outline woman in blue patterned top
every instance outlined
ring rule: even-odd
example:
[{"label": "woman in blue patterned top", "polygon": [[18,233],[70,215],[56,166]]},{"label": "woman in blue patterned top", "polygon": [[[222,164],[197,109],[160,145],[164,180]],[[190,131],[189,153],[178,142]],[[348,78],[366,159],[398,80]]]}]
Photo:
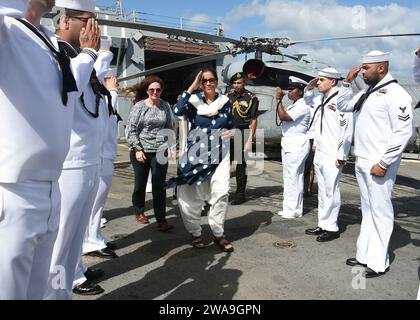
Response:
[{"label": "woman in blue patterned top", "polygon": [[146,224],[150,222],[144,214],[145,210],[145,194],[149,171],[151,168],[152,180],[153,207],[159,231],[167,231],[174,227],[166,221],[166,195],[165,184],[168,162],[162,163],[158,160],[164,158],[159,153],[167,153],[168,147],[164,137],[164,129],[173,129],[173,116],[171,108],[168,102],[160,98],[164,85],[162,80],[156,76],[148,76],[142,82],[127,90],[135,93],[134,105],[131,109],[126,129],[126,136],[128,145],[130,149],[130,159],[133,167],[135,180],[134,190],[132,196],[133,206],[136,212],[136,220],[141,223]]},{"label": "woman in blue patterned top", "polygon": [[[214,236],[214,241],[224,252],[233,252],[233,245],[224,238],[224,223],[227,211],[230,180],[230,167],[229,140],[233,133],[234,123],[231,103],[227,97],[216,92],[217,82],[217,74],[213,68],[206,68],[198,73],[194,81],[185,93],[184,92],[174,108],[174,113],[178,116],[185,116],[191,127],[188,134],[187,151],[182,155],[178,165],[178,176],[168,181],[170,187],[177,186],[178,202],[186,230],[193,235],[192,245],[196,248],[204,248],[205,245],[201,237],[201,227],[200,222],[202,205],[207,201],[210,205],[208,217],[209,224]],[[200,88],[203,89],[198,94],[192,94]]]}]

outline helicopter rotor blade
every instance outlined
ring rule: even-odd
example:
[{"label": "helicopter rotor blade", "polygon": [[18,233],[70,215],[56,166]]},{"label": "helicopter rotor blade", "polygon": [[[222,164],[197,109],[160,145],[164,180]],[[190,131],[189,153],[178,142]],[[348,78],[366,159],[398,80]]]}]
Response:
[{"label": "helicopter rotor blade", "polygon": [[195,57],[188,59],[168,64],[140,72],[129,76],[118,78],[118,81],[126,81],[156,73],[162,72],[190,65],[209,61],[217,59],[229,54],[230,54],[230,51],[224,51],[213,54],[202,56]]},{"label": "helicopter rotor blade", "polygon": [[306,43],[315,42],[328,41],[341,40],[358,39],[375,38],[396,37],[416,36],[420,36],[420,33],[408,33],[404,34],[394,34],[374,35],[357,36],[339,37],[327,38],[317,39],[305,40],[295,41],[291,41],[289,45],[292,45]]},{"label": "helicopter rotor blade", "polygon": [[164,27],[147,24],[138,23],[119,20],[111,20],[99,18],[97,20],[99,25],[103,25],[116,27],[141,30],[153,32],[157,32],[170,35],[177,36],[195,38],[201,39],[205,41],[218,42],[222,42],[237,43],[240,42],[236,39],[229,38],[222,36],[220,36],[193,31],[176,29],[177,28]]}]

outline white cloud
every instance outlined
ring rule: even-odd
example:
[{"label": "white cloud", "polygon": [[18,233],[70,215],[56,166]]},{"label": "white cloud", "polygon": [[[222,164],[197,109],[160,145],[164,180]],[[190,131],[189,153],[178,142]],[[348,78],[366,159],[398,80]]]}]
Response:
[{"label": "white cloud", "polygon": [[[226,14],[222,20],[228,36],[239,37],[242,31],[247,30],[246,36],[267,36],[282,37],[286,36],[293,40],[315,39],[329,37],[353,36],[375,34],[404,33],[413,33],[420,31],[416,28],[420,11],[420,7],[409,8],[394,4],[378,6],[364,6],[360,7],[341,5],[333,0],[307,1],[287,0],[271,0],[265,1],[253,0],[252,2],[239,4]],[[306,53],[315,59],[323,61],[338,68],[345,73],[349,68],[360,63],[361,54],[376,49],[391,52],[391,72],[396,76],[402,78],[411,78],[411,67],[414,49],[420,45],[420,37],[403,37],[401,38],[391,38],[348,40],[329,42],[318,42],[307,44],[299,44],[283,50],[287,53]],[[247,29],[240,26],[247,25],[247,20],[259,26],[259,35],[256,28]],[[366,16],[360,16],[360,8],[365,10]],[[365,28],[359,29],[364,25],[365,21]]]},{"label": "white cloud", "polygon": [[214,17],[208,16],[210,15],[199,13],[197,13],[190,16],[186,19],[184,19],[184,24],[187,28],[188,29],[196,30],[197,31],[214,33],[214,31],[217,27],[217,23],[215,21]]}]

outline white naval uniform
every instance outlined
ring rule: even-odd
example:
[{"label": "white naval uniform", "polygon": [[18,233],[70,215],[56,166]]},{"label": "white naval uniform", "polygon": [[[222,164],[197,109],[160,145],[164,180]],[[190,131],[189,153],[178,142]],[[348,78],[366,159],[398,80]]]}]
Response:
[{"label": "white naval uniform", "polygon": [[[101,117],[107,110],[104,99],[100,99],[99,112],[100,117],[94,118],[86,111],[82,105],[81,99],[77,99],[73,120],[71,135],[70,148],[63,166],[63,170],[59,179],[60,190],[62,195],[59,232],[54,247],[50,270],[46,299],[71,299],[76,265],[81,254],[83,240],[99,184],[99,166],[101,154],[101,139],[104,129],[104,122]],[[78,85],[79,90],[83,91],[86,108],[91,112],[95,112],[96,98],[89,81],[93,68],[93,59],[90,71],[84,74],[74,73],[84,81]],[[58,266],[64,266],[65,272],[65,283],[57,289],[55,285]],[[72,68],[77,66],[77,56],[71,63]]]},{"label": "white naval uniform", "polygon": [[292,218],[301,217],[303,212],[303,188],[304,170],[305,162],[309,152],[309,141],[307,135],[307,131],[309,126],[310,116],[310,107],[306,104],[304,99],[302,98],[286,108],[287,114],[291,117],[293,121],[282,121],[282,138],[281,142],[282,150],[283,178],[283,183],[284,187],[283,194],[283,212],[282,216],[286,218]]},{"label": "white naval uniform", "polygon": [[[315,126],[315,135],[314,144],[316,148],[314,159],[314,167],[318,183],[318,226],[324,230],[335,232],[339,230],[337,223],[337,219],[341,204],[341,199],[339,187],[339,181],[341,177],[343,166],[336,167],[336,160],[346,160],[351,146],[353,130],[353,117],[352,113],[340,113],[336,108],[338,98],[338,94],[330,100],[324,107],[324,115],[321,114],[322,110],[318,110],[312,125]],[[306,92],[304,97],[307,103],[317,108],[322,102],[323,94],[315,96],[314,89]],[[338,92],[338,88],[334,87],[324,99],[326,102],[329,97]],[[321,128],[321,116],[322,118],[322,131]]]},{"label": "white naval uniform", "polygon": [[413,73],[414,79],[416,82],[416,83],[420,84],[420,57],[416,55],[415,56],[413,66]]},{"label": "white naval uniform", "polygon": [[[402,153],[412,134],[412,100],[409,94],[397,83],[392,83],[373,93],[368,97],[360,111],[355,114],[355,153],[357,157],[356,168],[356,176],[360,188],[362,216],[361,230],[357,243],[357,250],[356,259],[361,263],[365,264],[376,272],[384,272],[389,265],[388,247],[394,224],[394,214],[391,200],[391,196]],[[340,110],[351,112],[359,98],[367,90],[362,90],[349,101],[337,104]],[[387,170],[385,177],[377,177],[370,174],[371,169],[376,163]],[[375,86],[377,87],[393,79],[389,73]],[[340,91],[344,94],[352,91],[351,87],[342,87]]]},{"label": "white naval uniform", "polygon": [[[111,185],[112,178],[114,167],[114,161],[117,155],[117,143],[118,129],[117,116],[113,114],[110,117],[108,107],[108,102],[105,98],[106,103],[100,106],[106,106],[106,110],[101,108],[102,111],[99,116],[103,124],[103,128],[101,131],[101,139],[102,143],[101,148],[101,160],[98,168],[99,172],[99,179],[97,191],[82,245],[82,253],[79,257],[76,267],[75,275],[73,283],[73,288],[81,284],[87,280],[84,273],[88,270],[82,259],[82,255],[87,253],[105,248],[108,241],[102,234],[100,230],[101,220],[103,211]],[[103,83],[105,74],[109,67],[113,57],[111,51],[100,51],[94,66],[98,79]],[[111,102],[114,110],[117,108],[118,93],[116,89],[110,91],[112,100]]]},{"label": "white naval uniform", "polygon": [[230,184],[230,153],[227,151],[222,160],[217,167],[210,180],[205,181],[200,186],[185,184],[177,186],[177,197],[183,221],[186,228],[189,233],[196,237],[201,236],[202,229],[200,224],[202,207],[205,201],[210,204],[210,209],[208,213],[208,221],[214,237],[222,237],[224,234],[224,223],[226,216],[228,204],[228,196]]},{"label": "white naval uniform", "polygon": [[[0,122],[0,229],[0,299],[41,299],[45,292],[53,245],[57,234],[60,202],[60,193],[57,181],[60,175],[63,162],[69,149],[70,133],[75,101],[77,92],[69,93],[67,105],[63,105],[61,96],[62,78],[59,66],[49,48],[25,26],[11,17],[24,17],[27,1],[0,0],[0,104],[2,108]],[[41,26],[43,32],[58,51],[58,45],[54,34]],[[87,62],[87,56],[83,55],[78,59]],[[80,69],[89,65],[81,63]]]},{"label": "white naval uniform", "polygon": [[[107,239],[102,234],[100,230],[101,220],[105,204],[110,190],[112,178],[114,170],[114,163],[113,163],[117,156],[117,143],[118,129],[117,116],[113,114],[107,119],[108,121],[107,134],[104,135],[103,147],[103,151],[101,160],[100,179],[98,192],[95,199],[95,202],[83,245],[83,254],[106,248]],[[117,110],[117,104],[118,94],[117,90],[111,89],[112,103],[114,110]]]}]

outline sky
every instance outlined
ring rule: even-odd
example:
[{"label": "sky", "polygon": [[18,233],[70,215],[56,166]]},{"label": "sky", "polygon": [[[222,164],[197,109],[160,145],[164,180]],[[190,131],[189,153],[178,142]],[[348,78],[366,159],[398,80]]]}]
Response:
[{"label": "sky", "polygon": [[[226,37],[237,38],[241,36],[252,37],[287,37],[293,40],[317,39],[327,37],[398,33],[420,33],[418,23],[420,15],[420,1],[404,0],[390,2],[378,0],[361,1],[355,0],[243,0],[236,1],[228,0],[197,1],[193,0],[166,0],[162,1],[122,0],[125,13],[130,12],[134,9],[145,13],[165,16],[176,17],[222,24]],[[349,68],[360,64],[361,55],[372,50],[380,50],[391,53],[390,70],[395,77],[403,79],[410,79],[415,47],[420,47],[420,36],[412,37],[389,38],[361,40],[346,40],[294,45],[282,51],[286,54],[304,53],[316,61],[321,61],[336,68],[345,75]],[[97,5],[104,6],[115,6],[115,0],[97,0]],[[161,19],[154,16],[144,15],[149,19]]]}]

